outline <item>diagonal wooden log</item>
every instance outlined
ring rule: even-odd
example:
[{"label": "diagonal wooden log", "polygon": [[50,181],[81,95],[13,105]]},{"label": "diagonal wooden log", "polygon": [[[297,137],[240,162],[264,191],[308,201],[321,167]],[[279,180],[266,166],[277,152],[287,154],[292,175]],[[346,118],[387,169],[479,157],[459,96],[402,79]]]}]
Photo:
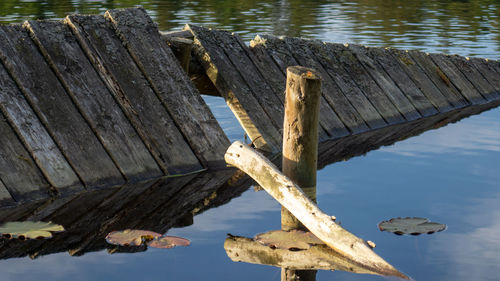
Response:
[{"label": "diagonal wooden log", "polygon": [[364,239],[359,238],[346,230],[334,222],[331,217],[319,209],[304,193],[294,182],[284,175],[273,163],[250,147],[241,142],[237,141],[230,146],[226,152],[225,157],[226,162],[240,169],[251,177],[283,206],[289,210],[298,220],[320,239],[337,252],[344,257],[368,269],[380,272],[385,275],[390,275],[410,279],[391,265],[374,252]]}]

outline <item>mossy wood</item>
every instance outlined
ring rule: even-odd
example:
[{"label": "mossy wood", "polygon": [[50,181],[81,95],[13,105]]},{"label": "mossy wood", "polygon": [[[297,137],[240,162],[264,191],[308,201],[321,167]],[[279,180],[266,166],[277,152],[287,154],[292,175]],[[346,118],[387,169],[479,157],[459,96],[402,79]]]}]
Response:
[{"label": "mossy wood", "polygon": [[357,237],[334,222],[331,217],[320,210],[304,193],[293,181],[281,173],[277,167],[266,158],[244,143],[236,141],[230,146],[225,155],[225,159],[227,163],[235,166],[246,173],[250,176],[282,205],[286,208],[305,226],[320,239],[337,252],[344,257],[369,269],[376,270],[385,274],[405,277],[405,276],[375,253],[365,240]]}]

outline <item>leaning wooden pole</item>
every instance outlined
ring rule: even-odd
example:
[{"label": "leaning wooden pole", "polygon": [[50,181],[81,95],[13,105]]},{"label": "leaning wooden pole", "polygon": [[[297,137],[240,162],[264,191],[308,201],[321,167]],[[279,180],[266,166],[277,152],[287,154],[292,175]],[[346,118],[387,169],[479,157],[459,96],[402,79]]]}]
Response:
[{"label": "leaning wooden pole", "polygon": [[[283,174],[287,176],[299,186],[300,186],[309,199],[316,203],[316,172],[317,166],[318,132],[319,103],[321,92],[321,81],[320,77],[314,70],[299,66],[287,67],[287,74],[285,100],[285,110],[283,130],[282,167]],[[284,281],[301,280],[308,281],[315,281],[316,270],[293,270],[282,267],[281,280]],[[282,230],[287,230],[298,229],[307,231],[307,228],[287,209],[282,206],[281,217]]]}]

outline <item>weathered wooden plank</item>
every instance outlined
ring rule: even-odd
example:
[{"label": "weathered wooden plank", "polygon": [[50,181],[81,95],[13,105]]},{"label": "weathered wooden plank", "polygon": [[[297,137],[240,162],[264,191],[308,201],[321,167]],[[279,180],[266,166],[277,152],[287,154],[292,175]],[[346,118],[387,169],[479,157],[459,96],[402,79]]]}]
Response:
[{"label": "weathered wooden plank", "polygon": [[354,55],[361,63],[383,91],[396,107],[403,116],[409,121],[417,119],[422,116],[411,102],[401,91],[388,75],[384,71],[377,62],[376,62],[368,56],[366,47],[360,45],[348,44],[348,49],[352,51]]},{"label": "weathered wooden plank", "polygon": [[279,131],[282,125],[271,119],[268,114],[252,93],[250,89],[238,71],[236,71],[224,52],[212,36],[210,31],[200,27],[191,25],[186,27],[195,35],[194,54],[200,61],[210,79],[224,98],[247,134],[257,147],[265,150],[276,151],[280,149],[281,137]]},{"label": "weathered wooden plank", "polygon": [[[282,73],[286,73],[286,67],[300,65],[295,59],[284,42],[277,37],[267,36],[261,36],[253,40],[254,41],[253,45],[260,44],[264,45],[269,54],[280,68]],[[328,133],[331,138],[338,138],[346,136],[350,134],[349,130],[345,126],[336,113],[330,106],[324,97],[322,95],[320,102],[320,114],[319,118],[320,126]],[[320,138],[320,142],[324,139]]]},{"label": "weathered wooden plank", "polygon": [[412,80],[401,67],[399,63],[395,60],[387,50],[383,48],[376,48],[372,47],[370,48],[365,48],[367,54],[374,62],[378,62],[378,65],[381,66],[380,71],[385,71],[388,75],[387,79],[390,79],[401,91],[420,113],[424,117],[437,114],[439,112],[433,104],[431,98],[434,96],[429,97],[425,96],[423,92],[414,84]]},{"label": "weathered wooden plank", "polygon": [[[210,30],[209,33],[218,46],[222,48],[234,69],[233,71],[239,72],[245,83],[244,86],[248,86],[248,94],[252,94],[278,129],[282,129],[284,111],[282,102],[270,87],[252,61],[248,56],[247,47],[242,47],[238,41],[238,36],[227,31],[217,30]],[[208,34],[207,30],[203,30]]]},{"label": "weathered wooden plank", "polygon": [[300,65],[314,69],[319,72],[322,78],[322,95],[336,112],[339,117],[350,131],[355,134],[368,130],[368,127],[363,119],[347,98],[342,91],[330,77],[321,64],[312,52],[309,41],[311,41],[298,38],[285,37],[284,40],[295,59],[299,62]]},{"label": "weathered wooden plank", "polygon": [[[278,96],[284,105],[284,100],[285,86],[286,80],[285,75],[270,55],[266,49],[265,42],[261,37],[257,35],[254,40],[250,41],[250,47],[249,51],[252,60],[263,75],[269,84],[274,90],[278,95]],[[329,136],[325,129],[320,124],[319,131],[319,140],[325,140],[329,138]]]},{"label": "weathered wooden plank", "polygon": [[336,57],[331,54],[323,42],[312,41],[309,43],[309,47],[313,52],[314,54],[322,64],[325,70],[328,74],[335,82],[369,126],[370,128],[375,129],[388,125],[383,118],[359,88],[353,79],[349,75],[347,72],[338,61]]},{"label": "weathered wooden plank", "polygon": [[474,87],[460,71],[445,55],[441,54],[429,54],[429,56],[436,64],[448,78],[451,83],[460,91],[463,96],[473,104],[481,104],[487,102],[487,101]]},{"label": "weathered wooden plank", "polygon": [[120,108],[80,47],[76,39],[72,34],[70,28],[62,22],[48,21],[28,21],[24,25],[30,32],[33,39],[80,111],[100,140],[104,147],[127,180],[134,181],[164,175],[150,153]]},{"label": "weathered wooden plank", "polygon": [[418,65],[410,56],[408,52],[390,48],[386,48],[384,52],[391,56],[394,61],[399,64],[400,68],[404,71],[415,85],[430,101],[440,112],[446,112],[451,110],[456,107],[460,107],[460,104],[448,99],[434,84]]},{"label": "weathered wooden plank", "polygon": [[[59,192],[70,191],[76,191],[84,189],[79,179],[57,146],[28,103],[23,95],[2,64],[0,62],[0,107],[3,111],[4,117],[8,118],[13,127],[31,155],[31,157],[27,155],[22,156],[28,160],[32,157],[50,184],[58,189]],[[21,184],[31,183],[40,186],[44,186],[43,180],[33,180],[38,177],[26,170],[12,175],[19,175],[24,174],[25,179],[19,176],[16,180]],[[34,169],[37,166],[33,165]]]},{"label": "weathered wooden plank", "polygon": [[476,67],[472,63],[469,59],[462,56],[454,55],[450,55],[443,57],[450,60],[456,67],[468,80],[485,99],[489,101],[498,100],[500,96],[496,89],[490,83]]},{"label": "weathered wooden plank", "polygon": [[47,64],[28,34],[20,25],[0,26],[0,39],[3,43],[0,47],[0,56],[8,70],[21,89],[42,122],[47,128],[77,174],[88,187],[97,187],[118,184],[123,182],[123,177],[69,97],[55,75]]},{"label": "weathered wooden plank", "polygon": [[405,121],[405,119],[391,101],[363,67],[359,61],[354,55],[351,50],[341,44],[325,43],[327,50],[338,59],[338,61],[344,68],[362,91],[367,98],[373,105],[388,124],[397,124]]},{"label": "weathered wooden plank", "polygon": [[66,22],[72,29],[84,51],[108,86],[123,110],[162,168],[170,174],[178,174],[196,171],[202,169],[201,165],[189,145],[185,140],[169,114],[128,52],[123,46],[110,23],[101,16],[89,16],[71,15],[66,18]]},{"label": "weathered wooden plank", "polygon": [[212,163],[220,164],[225,149],[229,146],[229,141],[200,95],[192,84],[168,46],[160,37],[157,27],[148,16],[143,8],[137,9],[111,10],[107,11],[105,17],[111,21],[121,39],[140,68],[165,106],[202,163],[211,166]]},{"label": "weathered wooden plank", "polygon": [[[47,182],[31,157],[30,154],[24,147],[2,113],[0,113],[0,181],[5,188],[9,191],[6,195],[0,187],[0,201],[4,200],[12,195],[13,199],[17,201],[34,200],[50,197],[49,190],[50,185]],[[3,93],[2,88],[0,85],[0,92]]]},{"label": "weathered wooden plank", "polygon": [[494,87],[496,91],[500,93],[500,72],[496,72],[496,71],[490,60],[488,60],[480,58],[476,58],[472,57],[470,61],[481,73],[492,85]]},{"label": "weathered wooden plank", "polygon": [[442,71],[440,67],[436,65],[430,57],[426,54],[422,52],[418,51],[408,51],[407,53],[418,65],[425,73],[427,76],[448,100],[453,105],[460,108],[470,104],[470,103],[450,81],[446,74]]},{"label": "weathered wooden plank", "polygon": [[14,200],[1,180],[0,181],[0,207],[8,206],[13,205],[15,201]]}]

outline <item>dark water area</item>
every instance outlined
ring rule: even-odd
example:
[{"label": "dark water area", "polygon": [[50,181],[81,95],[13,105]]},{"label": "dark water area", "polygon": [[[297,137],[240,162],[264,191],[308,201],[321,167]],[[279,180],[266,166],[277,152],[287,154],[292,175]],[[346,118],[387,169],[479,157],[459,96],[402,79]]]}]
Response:
[{"label": "dark water area", "polygon": [[[447,126],[343,162],[330,165],[318,172],[318,205],[324,212],[336,216],[343,226],[354,234],[377,243],[376,252],[396,267],[416,280],[500,280],[500,175],[497,168],[500,157],[500,111],[495,109]],[[500,1],[405,1],[383,0],[335,1],[99,1],[26,1],[0,0],[0,23],[19,23],[28,19],[59,19],[70,13],[102,14],[108,9],[142,5],[163,31],[176,30],[188,22],[238,32],[247,43],[257,34],[299,36],[333,42],[349,42],[375,46],[384,46],[500,59]],[[267,266],[231,262],[222,247],[227,233],[248,237],[280,227],[280,205],[263,191],[256,192],[251,189],[226,204],[195,216],[193,225],[169,230],[167,234],[187,237],[193,245],[166,250],[152,249],[142,253],[109,255],[105,250],[73,258],[65,252],[38,257],[34,260],[23,258],[0,259],[0,280],[280,280],[280,269]],[[378,230],[377,223],[391,218],[408,216],[424,217],[448,225],[447,231],[430,235],[398,236]],[[242,140],[244,133],[221,98],[205,97],[208,103],[231,140]],[[341,272],[319,271],[316,280],[383,280],[382,277]]]}]

